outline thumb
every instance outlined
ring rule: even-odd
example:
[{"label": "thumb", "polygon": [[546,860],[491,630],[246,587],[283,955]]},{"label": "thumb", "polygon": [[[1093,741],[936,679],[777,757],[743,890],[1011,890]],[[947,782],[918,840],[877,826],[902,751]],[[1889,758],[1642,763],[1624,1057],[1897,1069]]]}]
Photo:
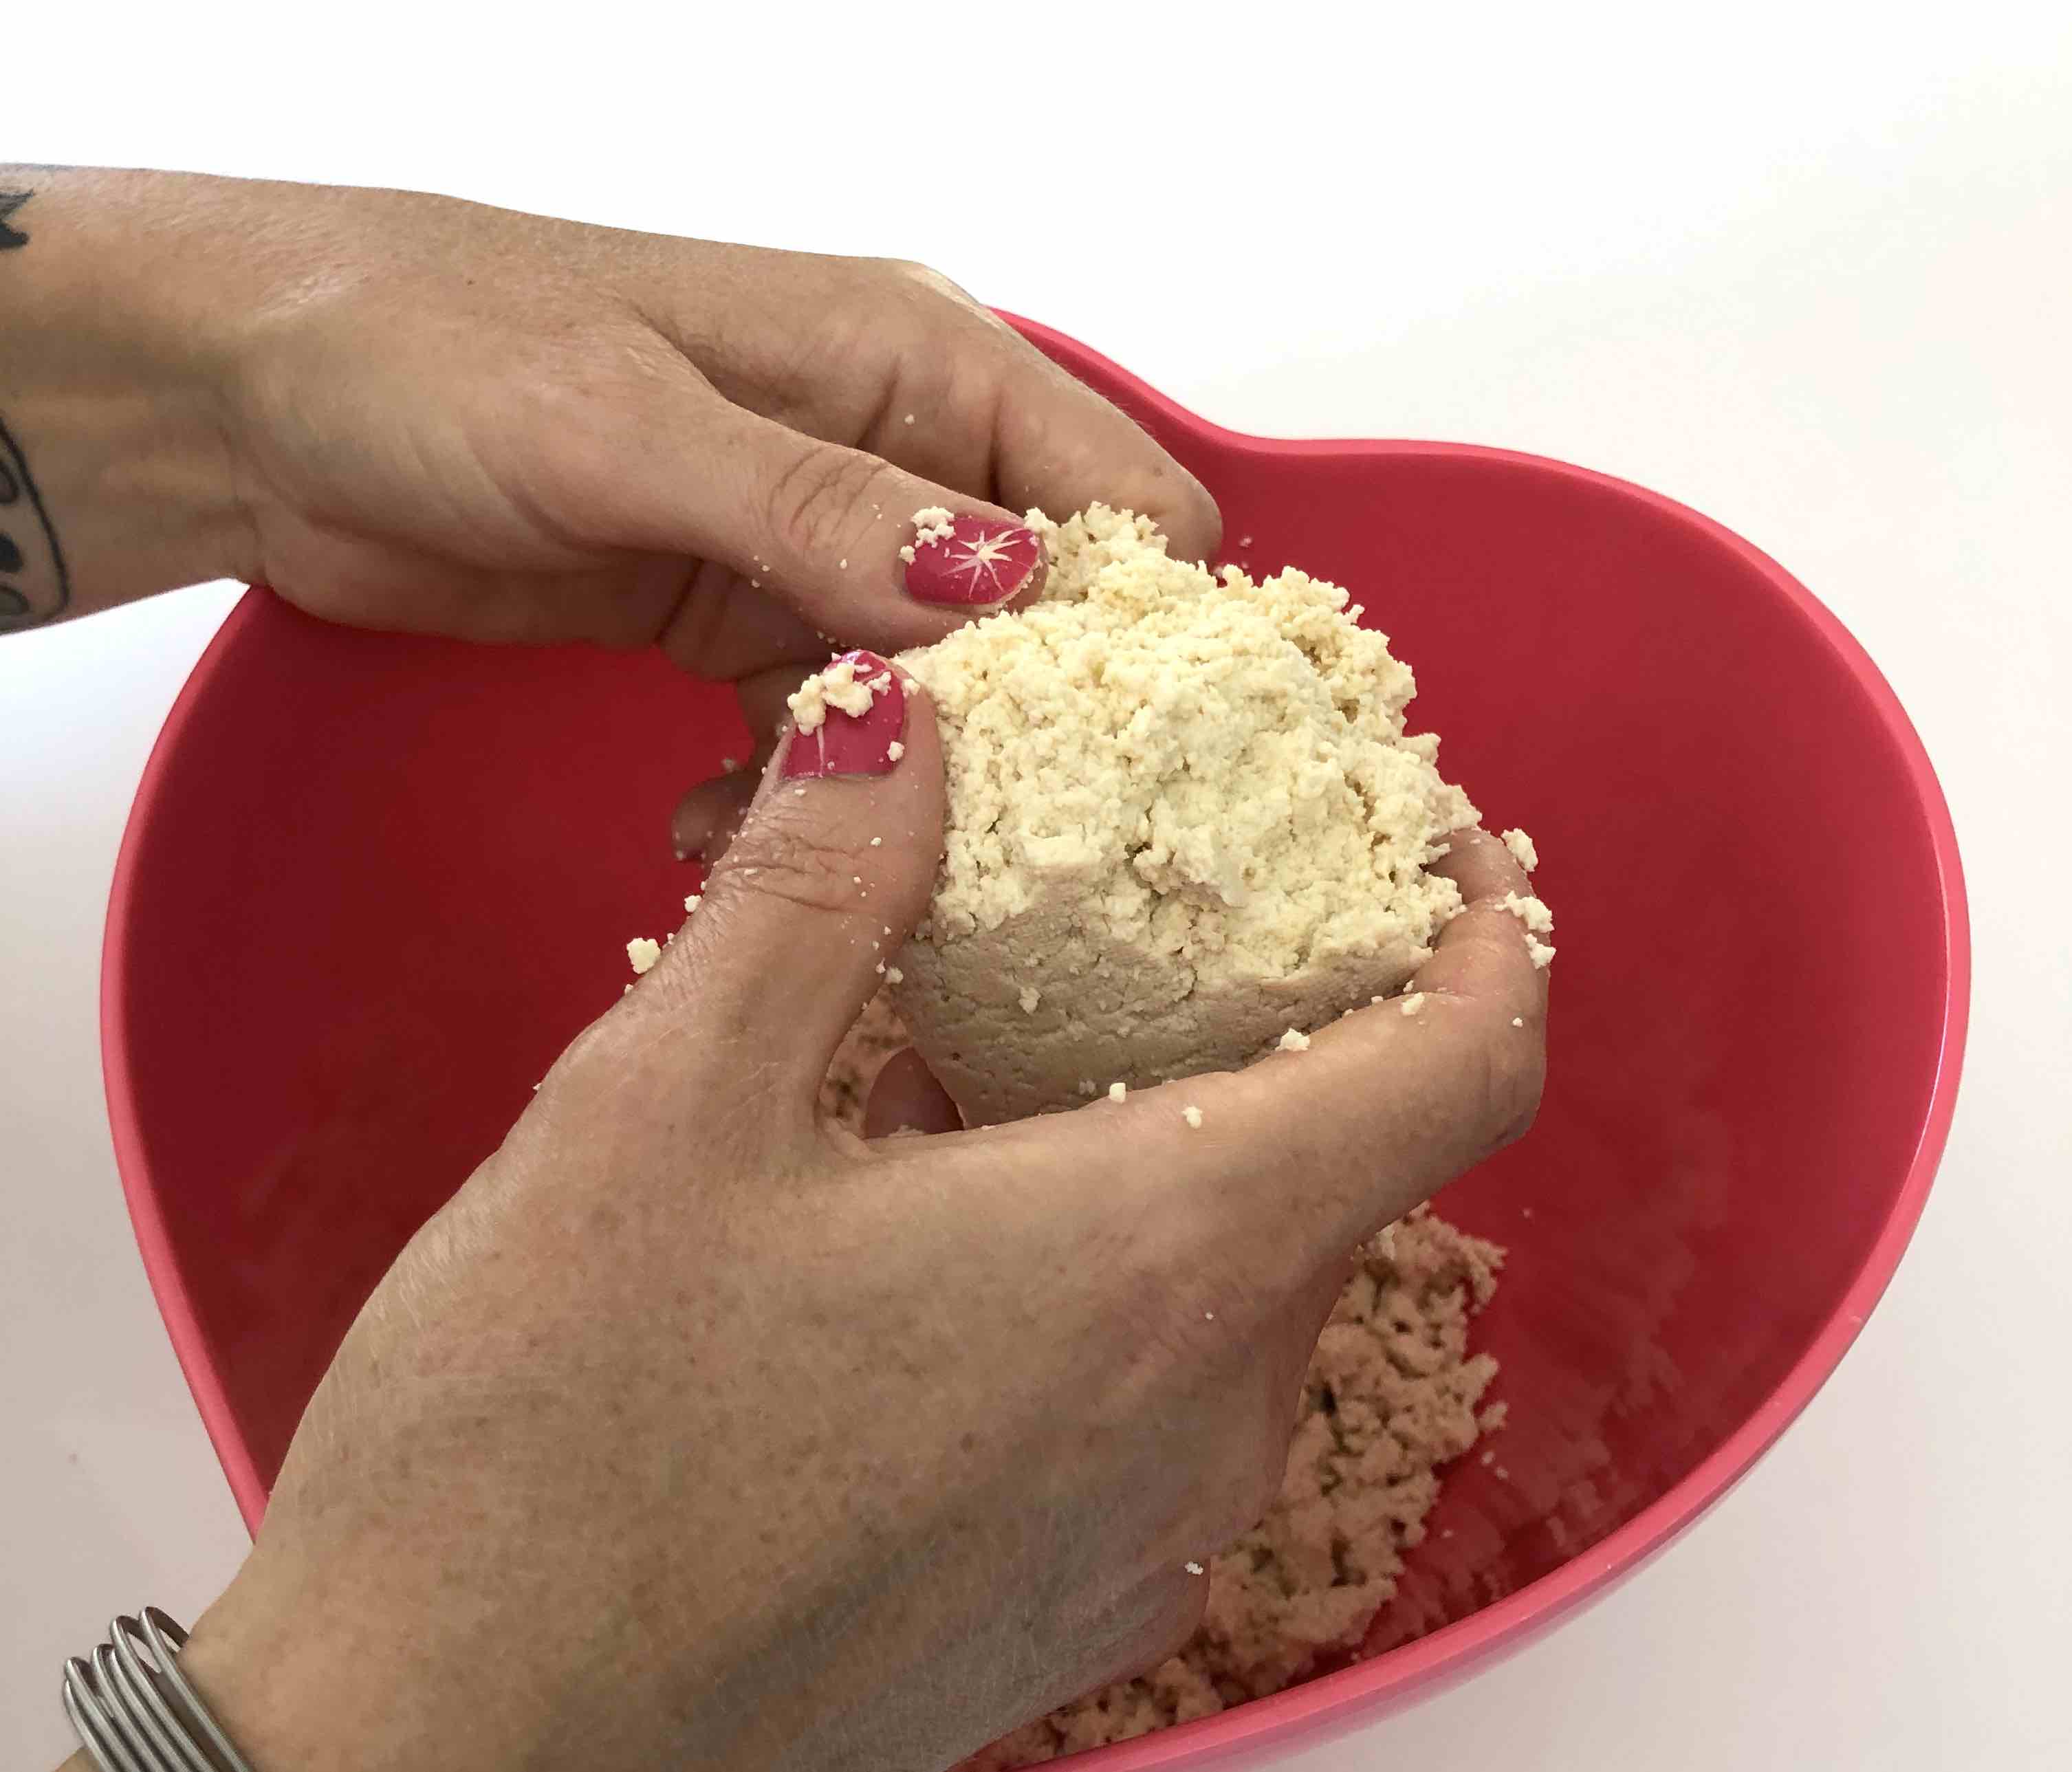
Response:
[{"label": "thumb", "polygon": [[806,681],[797,698],[798,717],[770,762],[742,828],[709,878],[697,912],[627,1005],[697,1026],[697,1085],[738,1096],[748,1089],[775,1093],[779,1110],[810,1126],[820,1085],[836,1050],[927,906],[943,842],[943,763],[933,710],[920,687],[878,655],[852,652]]}]

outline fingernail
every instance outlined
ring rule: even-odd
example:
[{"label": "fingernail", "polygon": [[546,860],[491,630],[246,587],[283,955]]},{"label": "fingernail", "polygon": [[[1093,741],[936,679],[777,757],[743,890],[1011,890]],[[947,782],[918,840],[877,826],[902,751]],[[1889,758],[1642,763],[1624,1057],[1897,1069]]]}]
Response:
[{"label": "fingernail", "polygon": [[842,775],[879,776],[891,772],[903,754],[905,694],[902,682],[883,658],[866,650],[848,652],[808,681],[790,700],[796,724],[787,744],[780,776],[785,779]]},{"label": "fingernail", "polygon": [[968,514],[952,518],[944,534],[940,524],[923,524],[918,529],[915,541],[903,550],[906,589],[917,600],[934,605],[988,606],[1004,602],[1018,594],[1045,567],[1041,538],[1026,526],[1000,519]]}]

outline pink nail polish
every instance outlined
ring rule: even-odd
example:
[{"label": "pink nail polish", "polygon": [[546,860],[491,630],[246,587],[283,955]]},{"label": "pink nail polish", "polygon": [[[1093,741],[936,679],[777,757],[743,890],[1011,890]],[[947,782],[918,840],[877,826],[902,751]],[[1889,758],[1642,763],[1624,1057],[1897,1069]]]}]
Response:
[{"label": "pink nail polish", "polygon": [[914,542],[905,573],[906,590],[917,600],[932,604],[979,607],[1002,603],[1019,592],[1045,565],[1041,539],[1027,527],[1002,520],[968,514],[954,518],[948,535]]},{"label": "pink nail polish", "polygon": [[857,713],[846,712],[832,701],[818,709],[818,720],[811,730],[794,730],[787,744],[780,776],[785,779],[845,775],[879,776],[891,772],[902,754],[905,701],[903,684],[882,657],[861,649],[844,654],[828,669],[846,664],[853,668],[852,685],[870,691],[870,705]]}]

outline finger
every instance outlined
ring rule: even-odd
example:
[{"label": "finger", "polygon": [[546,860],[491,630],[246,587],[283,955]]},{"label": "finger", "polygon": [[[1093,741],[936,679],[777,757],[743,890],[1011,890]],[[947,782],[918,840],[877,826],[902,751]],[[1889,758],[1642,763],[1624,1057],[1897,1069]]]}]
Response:
[{"label": "finger", "polygon": [[885,1063],[874,1084],[865,1114],[865,1137],[875,1139],[904,1131],[931,1133],[960,1130],[963,1121],[952,1100],[914,1049],[908,1047],[894,1054]]},{"label": "finger", "polygon": [[1003,504],[1018,510],[1037,506],[1059,519],[1097,501],[1151,516],[1167,536],[1175,557],[1213,561],[1221,545],[1222,523],[1215,502],[1205,487],[1126,414],[1018,337],[996,422],[994,484]]},{"label": "finger", "polygon": [[656,619],[647,632],[671,661],[692,674],[713,680],[738,681],[779,665],[797,666],[786,691],[838,648],[835,639],[809,625],[796,611],[778,599],[759,577],[746,577],[722,562],[708,561],[697,565],[668,609]]},{"label": "finger", "polygon": [[[931,643],[975,616],[1029,602],[1038,594],[1046,566],[1041,541],[1017,513],[931,482],[866,452],[816,438],[725,402],[709,391],[686,403],[673,462],[645,470],[655,483],[646,491],[631,487],[621,499],[631,545],[666,546],[722,562],[785,604],[815,630],[888,652]],[[684,462],[695,460],[701,470],[687,488]],[[678,656],[684,643],[665,633],[664,647]],[[683,619],[699,619],[688,598]]]},{"label": "finger", "polygon": [[751,747],[746,758],[732,759],[732,766],[689,790],[672,812],[670,834],[672,851],[679,861],[699,861],[709,866],[717,864],[746,816],[787,714],[786,699],[811,672],[811,665],[783,664],[761,672],[736,684],[737,699],[751,738]]},{"label": "finger", "polygon": [[874,654],[852,654],[808,687],[826,685],[836,700],[822,708],[801,697],[801,730],[790,731],[762,775],[757,796],[738,835],[707,880],[697,912],[628,1000],[639,1011],[697,1032],[679,1071],[684,1088],[716,1100],[766,1099],[796,1129],[812,1128],[819,1086],[833,1054],[927,905],[942,847],[943,765],[935,717],[924,692]]},{"label": "finger", "polygon": [[1546,972],[1532,963],[1525,924],[1505,902],[1530,894],[1524,875],[1500,843],[1478,833],[1457,833],[1441,869],[1461,886],[1466,902],[1412,982],[1419,1013],[1404,1015],[1402,998],[1386,1001],[1318,1030],[1305,1050],[1274,1055],[1241,1071],[1199,1077],[998,1129],[997,1150],[1054,1174],[1131,1175],[1177,1194],[1226,1258],[1276,1264],[1276,1278],[1301,1292],[1314,1285],[1318,1271],[1527,1128],[1536,1108],[1543,1075]]}]

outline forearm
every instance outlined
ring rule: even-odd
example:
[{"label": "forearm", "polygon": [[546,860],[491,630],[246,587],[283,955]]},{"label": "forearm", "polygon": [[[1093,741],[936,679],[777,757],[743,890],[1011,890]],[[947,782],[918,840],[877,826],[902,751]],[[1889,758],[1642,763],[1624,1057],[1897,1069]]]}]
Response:
[{"label": "forearm", "polygon": [[224,414],[232,330],[210,311],[209,278],[195,276],[182,196],[199,184],[172,175],[0,166],[0,633],[33,627],[179,585],[236,572],[245,553]]}]

